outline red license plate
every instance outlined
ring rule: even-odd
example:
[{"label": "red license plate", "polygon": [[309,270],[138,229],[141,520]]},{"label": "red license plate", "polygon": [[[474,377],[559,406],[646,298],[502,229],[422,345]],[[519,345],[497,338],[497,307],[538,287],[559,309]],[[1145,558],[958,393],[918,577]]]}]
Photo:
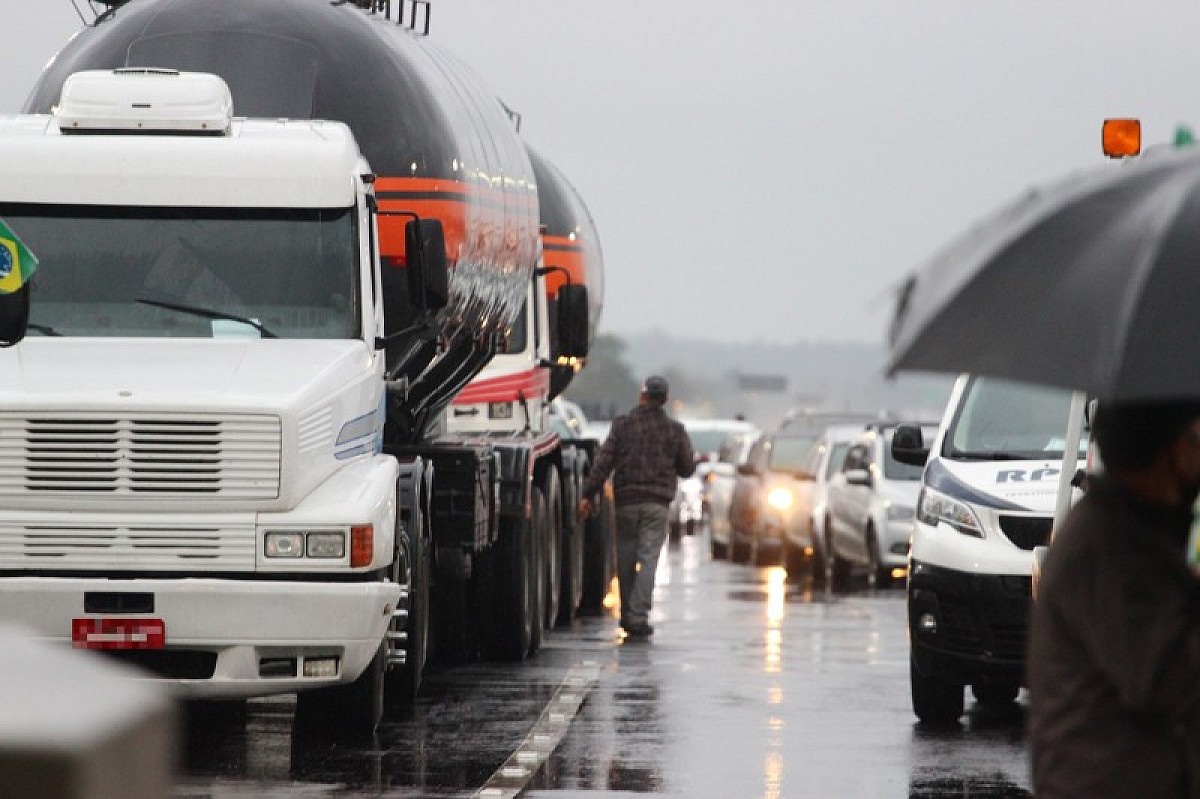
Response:
[{"label": "red license plate", "polygon": [[72,641],[75,648],[94,649],[164,649],[166,640],[164,620],[152,618],[74,618],[72,622]]}]

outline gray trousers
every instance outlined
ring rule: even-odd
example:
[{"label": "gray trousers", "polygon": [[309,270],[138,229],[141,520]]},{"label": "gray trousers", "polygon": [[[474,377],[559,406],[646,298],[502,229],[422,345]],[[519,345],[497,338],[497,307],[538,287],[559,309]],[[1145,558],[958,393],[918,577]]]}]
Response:
[{"label": "gray trousers", "polygon": [[667,536],[668,506],[656,503],[637,503],[616,507],[617,549],[617,573],[620,595],[621,619],[631,624],[645,624],[650,611],[659,556]]}]

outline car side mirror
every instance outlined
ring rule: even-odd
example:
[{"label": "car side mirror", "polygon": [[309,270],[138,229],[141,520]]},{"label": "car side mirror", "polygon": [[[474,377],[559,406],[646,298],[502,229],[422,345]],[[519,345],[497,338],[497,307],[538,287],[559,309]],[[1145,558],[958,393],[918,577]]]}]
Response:
[{"label": "car side mirror", "polygon": [[405,227],[405,257],[410,301],[413,306],[422,311],[435,311],[444,308],[449,302],[449,271],[446,257],[444,231],[440,220],[422,218],[410,220]]},{"label": "car side mirror", "polygon": [[928,461],[929,449],[925,444],[920,426],[914,425],[899,425],[894,432],[891,444],[891,455],[897,461],[908,465],[923,466]]},{"label": "car side mirror", "polygon": [[865,469],[851,469],[844,472],[847,483],[851,485],[869,487],[873,486],[873,481],[871,472]]}]

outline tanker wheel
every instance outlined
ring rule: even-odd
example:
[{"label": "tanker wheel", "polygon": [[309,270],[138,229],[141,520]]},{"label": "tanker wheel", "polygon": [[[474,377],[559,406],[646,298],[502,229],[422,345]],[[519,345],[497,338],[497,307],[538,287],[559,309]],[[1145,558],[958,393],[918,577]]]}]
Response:
[{"label": "tanker wheel", "polygon": [[543,623],[546,630],[552,629],[558,621],[562,597],[562,563],[564,547],[562,540],[564,534],[562,485],[558,469],[553,467],[547,470],[543,489],[545,505],[545,550],[546,590]]},{"label": "tanker wheel", "polygon": [[605,612],[604,600],[608,593],[615,570],[615,511],[611,497],[601,493],[595,504],[595,510],[585,522],[584,537],[584,564],[582,594],[580,608],[580,615],[600,616]]},{"label": "tanker wheel", "polygon": [[500,517],[500,535],[495,550],[495,595],[492,607],[492,620],[486,645],[488,656],[494,659],[513,662],[524,659],[530,648],[534,615],[533,529],[532,520]]},{"label": "tanker wheel", "polygon": [[579,486],[578,480],[574,478],[564,482],[562,524],[563,537],[559,610],[557,624],[569,626],[581,605],[583,584],[584,558],[584,525],[578,518],[576,509],[578,504]]},{"label": "tanker wheel", "polygon": [[530,571],[531,575],[530,619],[530,639],[527,655],[533,655],[539,650],[543,639],[545,612],[548,599],[548,569],[546,565],[547,545],[549,530],[546,498],[541,488],[536,486],[532,490],[532,518],[531,523],[532,539]]}]

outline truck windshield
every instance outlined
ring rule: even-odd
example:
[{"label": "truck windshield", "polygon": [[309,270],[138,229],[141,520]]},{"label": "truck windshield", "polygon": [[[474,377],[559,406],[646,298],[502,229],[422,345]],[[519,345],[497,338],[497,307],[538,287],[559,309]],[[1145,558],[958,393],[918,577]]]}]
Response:
[{"label": "truck windshield", "polygon": [[[350,209],[242,209],[70,206],[0,204],[0,217],[39,260],[31,282],[30,335],[98,337],[260,337],[264,330],[279,338],[323,339],[354,338],[360,334],[355,216]],[[206,314],[179,311],[180,307],[206,310]]]},{"label": "truck windshield", "polygon": [[[1006,459],[1051,460],[1063,458],[1071,396],[1067,391],[984,377],[975,377],[970,379],[947,434],[943,451],[945,457],[961,459],[1002,460]],[[1079,458],[1086,456],[1087,430],[1080,439]]]}]

